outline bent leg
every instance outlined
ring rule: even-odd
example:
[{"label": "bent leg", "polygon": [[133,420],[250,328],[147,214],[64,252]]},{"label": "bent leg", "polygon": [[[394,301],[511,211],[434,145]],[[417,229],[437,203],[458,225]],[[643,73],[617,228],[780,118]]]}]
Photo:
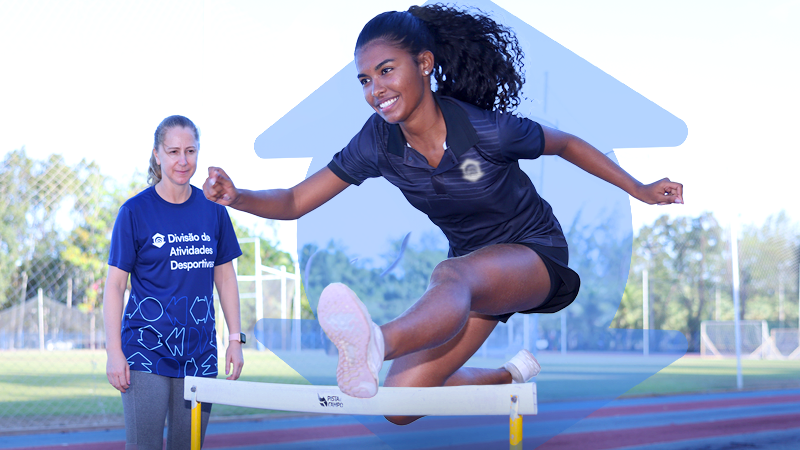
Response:
[{"label": "bent leg", "polygon": [[[439,347],[416,352],[395,359],[384,382],[384,386],[403,387],[423,387],[506,384],[512,381],[510,373],[502,368],[494,369],[462,367],[480,347],[499,322],[496,319],[472,312],[467,322],[457,336]],[[409,424],[421,416],[387,416],[388,420],[398,425]]]},{"label": "bent leg", "polygon": [[487,315],[498,315],[535,308],[544,302],[550,289],[550,278],[545,265],[537,253],[529,248],[519,244],[499,244],[483,248],[463,257],[451,258],[440,263],[433,272],[428,289],[418,301],[397,318],[381,326],[385,347],[385,359],[390,360],[422,350],[435,348],[455,338],[467,323],[471,312]]},{"label": "bent leg", "polygon": [[[496,325],[498,319],[490,317],[535,308],[545,301],[550,290],[550,277],[545,265],[537,253],[526,246],[515,244],[500,244],[484,248],[462,257],[448,259],[436,266],[428,288],[422,297],[399,317],[379,328],[371,320],[365,307],[346,286],[334,283],[323,291],[318,309],[320,324],[340,351],[337,369],[337,382],[344,393],[358,397],[371,397],[377,391],[377,373],[383,360],[403,358],[392,367],[387,386],[443,386],[480,346]],[[466,369],[459,372],[449,383],[462,384],[494,384],[511,382],[509,375],[505,370]]]}]

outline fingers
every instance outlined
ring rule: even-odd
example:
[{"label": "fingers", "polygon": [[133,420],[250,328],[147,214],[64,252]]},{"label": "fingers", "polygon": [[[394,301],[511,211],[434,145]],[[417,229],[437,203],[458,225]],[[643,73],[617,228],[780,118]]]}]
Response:
[{"label": "fingers", "polygon": [[120,371],[115,371],[109,370],[107,373],[107,377],[110,384],[116,389],[123,393],[130,387],[130,377],[129,368],[125,368],[128,370]]},{"label": "fingers", "polygon": [[679,183],[675,183],[677,186],[677,201],[674,203],[678,203],[682,204],[684,203],[683,198],[683,185]]},{"label": "fingers", "polygon": [[120,376],[119,379],[119,385],[117,388],[120,392],[125,393],[130,386],[130,382],[124,377],[126,376]]},{"label": "fingers", "polygon": [[216,183],[217,179],[221,177],[230,181],[230,179],[226,172],[222,168],[211,166],[208,169],[208,180],[212,186]]},{"label": "fingers", "polygon": [[240,376],[242,371],[243,365],[243,360],[234,358],[234,359],[229,361],[226,365],[226,374],[228,374],[229,372],[228,368],[230,367],[230,375],[226,378],[229,380],[237,380]]},{"label": "fingers", "polygon": [[240,377],[243,366],[243,355],[240,347],[236,349],[232,348],[234,346],[229,344],[226,354],[225,372],[228,380],[235,380]]},{"label": "fingers", "polygon": [[210,200],[228,207],[235,196],[236,190],[231,180],[222,168],[212,166],[208,168],[208,177],[203,185],[203,191],[206,198]]},{"label": "fingers", "polygon": [[657,183],[663,198],[661,198],[658,204],[683,204],[683,185],[680,183],[670,181],[669,178],[664,178]]},{"label": "fingers", "polygon": [[642,187],[639,191],[640,195],[636,197],[648,204],[666,205],[671,204],[683,204],[683,187],[682,183],[672,182],[668,177]]}]

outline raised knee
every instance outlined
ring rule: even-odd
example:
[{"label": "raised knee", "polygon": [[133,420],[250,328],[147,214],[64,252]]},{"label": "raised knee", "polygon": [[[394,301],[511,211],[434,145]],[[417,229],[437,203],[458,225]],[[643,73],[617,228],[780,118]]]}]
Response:
[{"label": "raised knee", "polygon": [[466,267],[458,261],[453,259],[448,259],[439,263],[434,269],[431,276],[431,284],[452,283],[460,283],[468,276]]}]

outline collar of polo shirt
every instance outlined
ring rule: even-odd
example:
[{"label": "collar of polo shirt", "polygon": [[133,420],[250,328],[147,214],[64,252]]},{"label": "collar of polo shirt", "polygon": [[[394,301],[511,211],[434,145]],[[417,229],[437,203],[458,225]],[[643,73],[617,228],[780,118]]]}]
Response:
[{"label": "collar of polo shirt", "polygon": [[[463,108],[446,97],[441,97],[435,93],[433,95],[436,102],[442,112],[446,126],[446,141],[449,145],[452,152],[458,158],[475,145],[478,141],[478,136],[467,115]],[[390,126],[388,142],[388,152],[403,158],[406,141],[398,124],[394,124]]]}]

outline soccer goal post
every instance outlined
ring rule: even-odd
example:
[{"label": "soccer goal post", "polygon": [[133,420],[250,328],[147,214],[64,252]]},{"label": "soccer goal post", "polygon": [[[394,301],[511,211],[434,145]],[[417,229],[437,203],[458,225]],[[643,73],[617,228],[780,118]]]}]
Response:
[{"label": "soccer goal post", "polygon": [[773,328],[770,332],[770,345],[776,359],[793,359],[800,360],[800,330],[788,328]]},{"label": "soccer goal post", "polygon": [[[735,343],[735,332],[734,321],[720,321],[708,320],[701,322],[701,357],[708,358],[736,358]],[[748,359],[757,359],[768,358],[770,351],[770,339],[767,321],[755,321],[741,320],[740,324],[741,342],[741,357]]]}]

